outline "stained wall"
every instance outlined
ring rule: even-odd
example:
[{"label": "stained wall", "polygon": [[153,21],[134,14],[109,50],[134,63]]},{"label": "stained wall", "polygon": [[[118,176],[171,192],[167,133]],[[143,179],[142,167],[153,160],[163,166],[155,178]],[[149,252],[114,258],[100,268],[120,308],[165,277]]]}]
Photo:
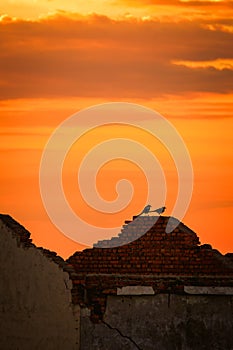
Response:
[{"label": "stained wall", "polygon": [[[38,249],[31,243],[28,232],[11,218],[9,216],[1,215],[0,220],[0,335],[0,349],[9,350],[39,350],[43,349],[48,350],[71,350],[78,349],[79,335],[79,307],[72,306],[71,293],[72,284],[68,273],[61,268],[62,259],[53,254],[53,259],[48,257],[48,252],[42,249]],[[59,260],[59,264],[53,260]]]},{"label": "stained wall", "polygon": [[82,311],[81,326],[81,350],[96,350],[100,349],[109,350],[120,350],[124,349],[131,350],[211,350],[229,350],[233,349],[233,338],[232,334],[233,324],[233,296],[227,295],[194,295],[156,294],[158,295],[110,296],[107,299],[106,311],[103,318],[103,321],[95,324],[91,322],[86,309]]}]

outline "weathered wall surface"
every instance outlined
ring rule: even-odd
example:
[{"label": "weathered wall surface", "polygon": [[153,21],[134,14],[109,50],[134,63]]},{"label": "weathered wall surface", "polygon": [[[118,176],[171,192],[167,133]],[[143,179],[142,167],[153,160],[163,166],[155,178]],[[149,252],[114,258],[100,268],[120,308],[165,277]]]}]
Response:
[{"label": "weathered wall surface", "polygon": [[220,295],[177,295],[159,294],[152,296],[112,296],[108,297],[107,302],[106,312],[103,319],[105,323],[93,324],[90,320],[86,310],[82,310],[81,323],[81,350],[120,350],[124,349],[159,350],[233,350],[233,337],[232,333],[233,327],[233,297]]},{"label": "weathered wall surface", "polygon": [[[160,217],[157,223],[145,234],[136,241],[121,247],[105,249],[95,248],[77,252],[65,262],[54,253],[34,246],[30,239],[30,233],[9,216],[0,214],[0,350],[71,350],[75,349],[90,350],[233,350],[233,275],[232,254],[223,255],[208,245],[200,246],[197,235],[181,223],[172,233],[166,234],[165,229],[168,218]],[[144,217],[139,220],[142,226],[150,219]]]},{"label": "weathered wall surface", "polygon": [[0,349],[9,350],[39,350],[43,349],[48,350],[69,350],[78,349],[78,309],[76,305],[76,315],[75,317],[71,303],[71,283],[68,273],[63,271],[57,264],[44,256],[42,251],[33,247],[25,249],[19,241],[14,232],[0,220]]}]

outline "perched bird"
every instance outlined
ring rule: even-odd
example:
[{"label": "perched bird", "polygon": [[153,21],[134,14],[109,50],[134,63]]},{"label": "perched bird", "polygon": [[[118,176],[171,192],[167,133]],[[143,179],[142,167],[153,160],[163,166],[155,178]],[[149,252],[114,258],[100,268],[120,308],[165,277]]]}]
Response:
[{"label": "perched bird", "polygon": [[155,212],[159,214],[159,215],[165,211],[166,207],[162,207],[155,210],[150,211],[152,212]]},{"label": "perched bird", "polygon": [[151,205],[147,205],[140,214],[135,217],[135,218],[141,216],[143,214],[147,214],[153,212],[155,212],[159,214],[159,215],[163,213],[164,212],[166,208],[165,206],[157,209],[155,210],[149,210],[151,209]]},{"label": "perched bird", "polygon": [[139,216],[143,214],[148,214],[150,211],[151,205],[147,205],[143,210],[138,216]]}]

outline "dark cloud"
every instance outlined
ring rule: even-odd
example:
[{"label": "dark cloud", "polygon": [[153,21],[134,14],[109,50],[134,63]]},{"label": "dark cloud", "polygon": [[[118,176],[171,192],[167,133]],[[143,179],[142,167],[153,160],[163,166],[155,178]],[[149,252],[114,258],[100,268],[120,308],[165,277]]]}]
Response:
[{"label": "dark cloud", "polygon": [[212,8],[216,7],[217,8],[233,8],[233,1],[229,0],[224,1],[220,1],[206,0],[207,1],[201,0],[193,0],[188,1],[176,0],[118,0],[112,3],[119,5],[120,2],[126,6],[136,7],[153,6],[166,6],[187,7],[199,7],[204,8],[202,7]]},{"label": "dark cloud", "polygon": [[0,54],[0,85],[1,99],[37,97],[64,97],[69,96],[92,97],[120,97],[151,98],[166,94],[180,94],[188,92],[214,92],[225,93],[233,90],[233,71],[229,69],[220,70],[213,68],[192,68],[171,64],[175,60],[203,61],[224,58],[233,58],[233,34],[203,27],[203,22],[191,21],[182,21],[178,23],[161,22],[153,20],[149,21],[129,20],[116,21],[103,16],[77,17],[70,18],[62,14],[36,22],[24,21],[7,21],[0,24],[1,35],[0,40],[1,49]]}]

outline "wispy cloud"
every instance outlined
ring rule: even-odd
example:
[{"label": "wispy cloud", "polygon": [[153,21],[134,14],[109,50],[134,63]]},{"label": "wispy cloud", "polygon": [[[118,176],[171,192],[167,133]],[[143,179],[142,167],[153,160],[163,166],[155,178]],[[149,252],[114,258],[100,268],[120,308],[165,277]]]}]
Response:
[{"label": "wispy cloud", "polygon": [[219,200],[214,202],[210,202],[206,205],[210,208],[220,208],[218,209],[225,208],[232,208],[233,210],[233,201],[231,200]]},{"label": "wispy cloud", "polygon": [[172,61],[172,63],[176,65],[183,66],[190,68],[211,68],[211,67],[220,71],[225,69],[228,70],[233,70],[233,59],[215,59],[217,60],[201,61]]}]

